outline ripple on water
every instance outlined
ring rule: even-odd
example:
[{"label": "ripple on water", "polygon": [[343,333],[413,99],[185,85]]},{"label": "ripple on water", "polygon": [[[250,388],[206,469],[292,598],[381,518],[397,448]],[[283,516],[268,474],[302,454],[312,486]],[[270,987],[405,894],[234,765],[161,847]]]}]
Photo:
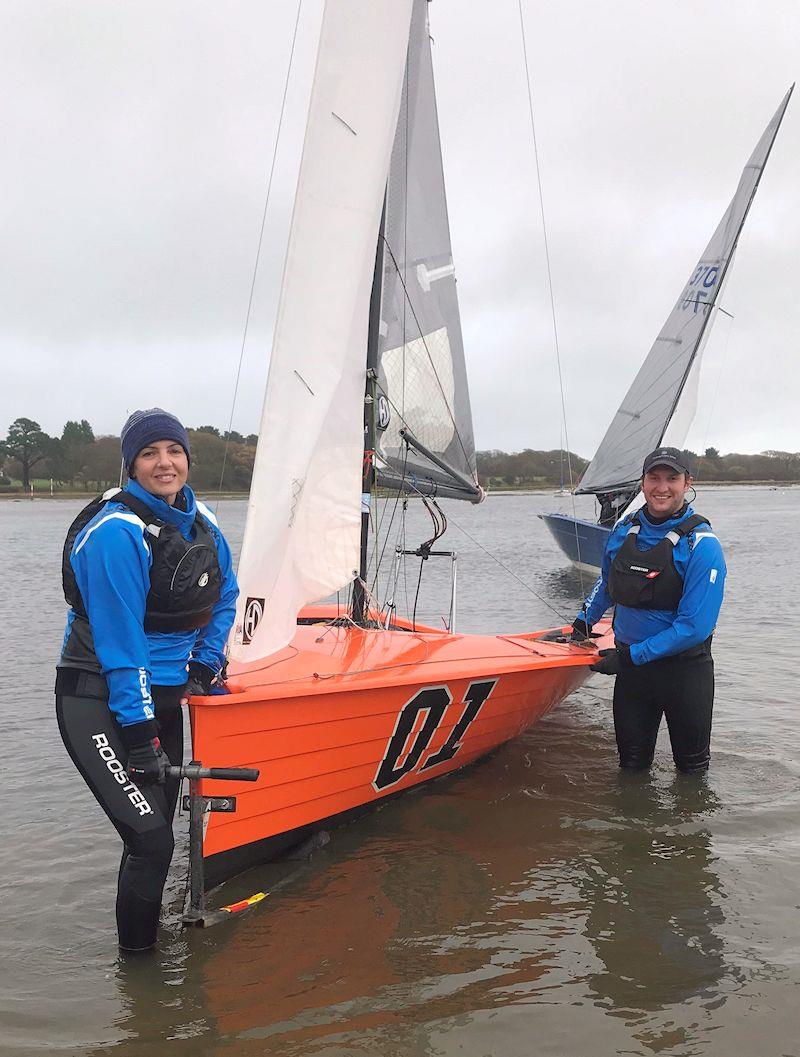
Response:
[{"label": "ripple on water", "polygon": [[[776,583],[764,539],[779,547],[800,506],[800,492],[725,490],[704,494],[701,507],[730,546],[730,586],[715,646],[718,677],[713,766],[707,781],[675,776],[663,734],[650,777],[618,775],[611,717],[611,682],[598,676],[531,731],[461,775],[391,804],[337,833],[308,865],[276,863],[227,886],[231,899],[262,887],[273,892],[260,909],[222,928],[186,933],[179,924],[186,853],[185,819],[179,823],[178,851],[167,887],[163,944],[152,960],[120,963],[113,944],[113,896],[118,850],[104,818],[66,759],[52,717],[52,675],[64,617],[57,579],[61,536],[78,503],[0,504],[6,566],[1,582],[5,644],[19,678],[0,687],[5,732],[15,747],[4,759],[0,852],[0,1055],[55,1053],[147,1057],[161,1053],[231,1055],[522,1055],[650,1054],[773,1057],[796,1052],[793,995],[800,980],[797,932],[799,734],[793,685],[796,570],[790,565]],[[535,517],[551,502],[544,496],[509,496],[464,511],[452,505],[451,532],[459,552],[461,625],[464,630],[540,628],[571,617],[581,594],[580,580],[565,569]],[[498,570],[486,553],[458,532],[457,523],[512,567],[547,603]],[[238,547],[245,504],[222,503],[221,519]],[[420,595],[420,618],[433,612],[433,589]],[[412,509],[410,535],[427,527]],[[430,583],[444,588],[447,577],[437,571]]]}]

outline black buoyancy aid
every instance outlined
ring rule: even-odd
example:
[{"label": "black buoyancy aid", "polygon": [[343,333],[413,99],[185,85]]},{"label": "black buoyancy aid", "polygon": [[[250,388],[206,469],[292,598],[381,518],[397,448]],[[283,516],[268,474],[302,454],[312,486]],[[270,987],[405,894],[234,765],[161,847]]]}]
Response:
[{"label": "black buoyancy aid", "polygon": [[146,504],[124,490],[114,490],[96,498],[79,513],[68,530],[62,554],[62,580],[65,598],[78,617],[88,618],[70,559],[75,540],[82,529],[110,502],[120,503],[132,511],[145,525],[144,538],[151,551],[150,585],[146,601],[144,629],[149,632],[189,631],[207,624],[221,595],[222,573],[219,565],[216,540],[209,526],[198,512],[195,517],[190,541],[185,539],[178,528],[157,518]]},{"label": "black buoyancy aid", "polygon": [[684,581],[674,564],[674,549],[681,539],[687,537],[701,524],[711,525],[707,518],[701,515],[693,514],[667,533],[664,538],[648,550],[639,550],[635,545],[641,525],[640,521],[641,511],[637,511],[622,522],[630,525],[622,545],[612,561],[608,581],[608,589],[613,602],[632,608],[654,609],[668,611],[677,610],[683,593]]}]

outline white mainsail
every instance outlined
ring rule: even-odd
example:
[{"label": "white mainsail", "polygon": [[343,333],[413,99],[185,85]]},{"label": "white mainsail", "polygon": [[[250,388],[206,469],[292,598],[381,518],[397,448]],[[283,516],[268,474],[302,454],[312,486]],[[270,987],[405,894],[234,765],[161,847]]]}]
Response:
[{"label": "white mainsail", "polygon": [[250,663],[280,649],[292,639],[301,606],[340,589],[358,575],[364,394],[369,304],[381,210],[400,103],[410,26],[411,0],[327,0],[324,14],[277,318],[239,570],[240,593],[230,650],[233,660]]},{"label": "white mainsail", "polygon": [[[713,309],[731,262],[737,242],[793,90],[792,85],[761,137],[743,171],[734,197],[626,395],[575,493],[596,493],[634,487],[640,478],[643,457],[663,442],[680,447],[688,431],[694,411],[701,355],[714,315]],[[679,400],[682,408],[676,416]],[[675,428],[669,428],[674,416]]]}]

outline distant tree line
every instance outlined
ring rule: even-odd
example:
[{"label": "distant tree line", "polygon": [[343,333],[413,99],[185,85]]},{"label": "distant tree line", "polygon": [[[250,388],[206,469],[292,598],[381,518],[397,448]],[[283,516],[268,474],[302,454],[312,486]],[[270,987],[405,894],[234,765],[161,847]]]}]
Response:
[{"label": "distant tree line", "polygon": [[[48,436],[36,421],[22,416],[11,423],[5,438],[0,441],[0,491],[28,491],[32,482],[53,482],[55,490],[97,492],[119,484],[121,468],[120,439],[116,436],[96,436],[87,419],[66,421],[60,436]],[[247,492],[251,482],[257,439],[255,434],[246,435],[205,425],[189,430],[191,449],[191,483],[202,492],[224,491]],[[589,462],[581,456],[557,450],[546,451],[527,449],[513,454],[495,450],[476,452],[479,481],[487,489],[570,487],[570,467],[572,482],[576,485]],[[702,456],[687,450],[697,481],[800,483],[800,453],[766,451],[756,455],[732,454],[721,455],[717,449],[709,446]]]},{"label": "distant tree line", "polygon": [[[587,460],[576,454],[567,452],[527,450],[511,454],[499,451],[478,451],[477,464],[481,484],[491,489],[514,488],[530,488],[559,486],[570,487],[570,464],[573,485],[577,484],[588,464]],[[800,452],[794,453],[771,450],[754,455],[734,453],[723,455],[714,447],[708,447],[702,456],[688,449],[683,450],[693,468],[695,482],[755,482],[800,483]]]},{"label": "distant tree line", "polygon": [[[67,421],[60,436],[49,436],[36,421],[22,416],[12,423],[4,440],[0,440],[0,491],[28,490],[33,482],[53,482],[54,490],[100,492],[119,483],[121,472],[121,450],[119,436],[96,436],[88,420]],[[244,436],[235,431],[221,433],[215,426],[203,426],[189,430],[191,452],[191,481],[198,490],[248,491],[255,457],[256,435]]]},{"label": "distant tree line", "polygon": [[544,451],[526,449],[516,453],[508,453],[496,450],[477,451],[477,464],[479,480],[483,487],[489,489],[560,487],[563,479],[563,487],[570,488],[570,464],[575,485],[588,464],[587,460],[573,453],[558,450]]}]

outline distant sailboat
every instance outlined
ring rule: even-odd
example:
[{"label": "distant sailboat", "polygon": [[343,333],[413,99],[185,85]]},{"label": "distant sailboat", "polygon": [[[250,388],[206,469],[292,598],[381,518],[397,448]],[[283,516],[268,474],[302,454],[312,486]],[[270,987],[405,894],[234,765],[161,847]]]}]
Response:
[{"label": "distant sailboat", "polygon": [[598,573],[605,545],[614,523],[636,501],[644,456],[661,444],[681,448],[695,414],[702,354],[715,314],[715,305],[733,259],[736,246],[794,87],[792,85],[763,133],[743,171],[736,193],[634,380],[574,493],[596,495],[602,506],[598,523],[558,513],[539,515],[572,565],[591,573]]},{"label": "distant sailboat", "polygon": [[[401,496],[451,497],[481,502],[447,215],[425,0],[329,0],[325,7],[239,570],[240,598],[232,636],[229,695],[191,699],[193,754],[204,764],[258,768],[258,782],[210,788],[204,829],[195,826],[191,872],[213,884],[393,795],[470,763],[526,729],[586,680],[595,649],[545,638],[545,632],[498,635],[456,634],[454,601],[446,630],[425,627],[374,601],[367,585],[367,538],[378,485]],[[433,549],[435,537],[412,550],[397,549],[395,562],[454,554]],[[308,604],[352,586],[352,609]],[[599,645],[612,642],[608,625]]]}]

